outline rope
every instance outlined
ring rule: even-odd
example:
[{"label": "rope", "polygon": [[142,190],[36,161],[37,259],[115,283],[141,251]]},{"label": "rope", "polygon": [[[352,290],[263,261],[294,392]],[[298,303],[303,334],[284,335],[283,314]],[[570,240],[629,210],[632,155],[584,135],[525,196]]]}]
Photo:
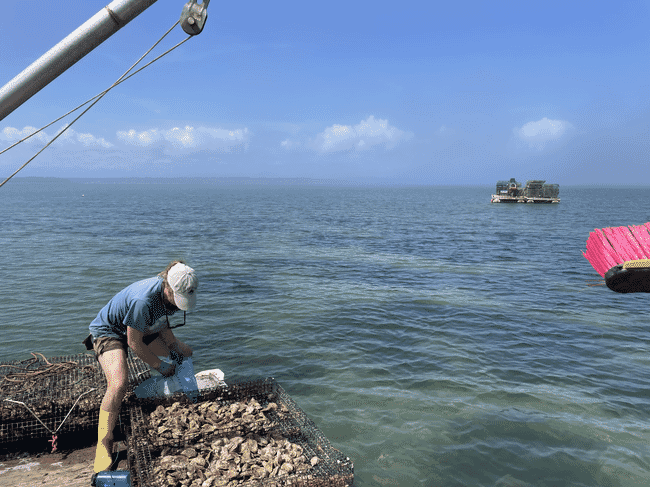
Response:
[{"label": "rope", "polygon": [[97,103],[112,89],[149,66],[187,41],[194,36],[189,36],[171,48],[134,72],[129,75],[127,74],[162,41],[180,22],[179,20],[149,49],[115,82],[108,88],[99,94],[83,103],[77,107],[45,126],[0,152],[0,155],[33,136],[77,110],[92,101],[92,104],[88,107],[70,123],[66,126],[49,142],[39,151],[0,184],[0,188],[25,167],[48,147],[65,132]]},{"label": "rope", "polygon": [[604,280],[602,279],[600,280],[595,280],[591,281],[589,280],[585,282],[587,282],[587,286],[592,287],[604,286],[606,284]]},{"label": "rope", "polygon": [[[0,383],[0,387],[4,382],[15,383],[20,383],[35,379],[66,372],[80,366],[77,362],[71,361],[51,363],[43,354],[36,352],[31,352],[33,358],[20,364],[23,366],[13,365],[0,365],[0,367],[17,369],[21,372],[9,372],[5,375]],[[39,355],[46,364],[34,369],[28,368],[35,363],[40,362]],[[92,366],[84,366],[84,368],[92,368]]]},{"label": "rope", "polygon": [[[23,382],[25,388],[29,380],[60,374],[73,369],[79,367],[79,363],[72,361],[51,363],[43,354],[36,352],[31,352],[33,358],[20,363],[20,365],[4,364],[0,364],[0,367],[17,369],[21,372],[10,372],[5,375],[0,385],[6,381],[10,383],[18,383]],[[52,442],[52,452],[56,451],[57,447],[57,433],[66,421],[82,397],[87,394],[96,390],[96,388],[92,388],[87,391],[80,394],[66,415],[57,428],[53,431],[46,425],[26,403],[10,399],[5,399],[3,401],[18,404],[24,406],[45,429],[52,434],[52,439],[47,441]],[[35,370],[28,368],[35,363],[40,363],[41,359],[46,363]],[[94,370],[92,366],[87,365],[82,368]]]}]

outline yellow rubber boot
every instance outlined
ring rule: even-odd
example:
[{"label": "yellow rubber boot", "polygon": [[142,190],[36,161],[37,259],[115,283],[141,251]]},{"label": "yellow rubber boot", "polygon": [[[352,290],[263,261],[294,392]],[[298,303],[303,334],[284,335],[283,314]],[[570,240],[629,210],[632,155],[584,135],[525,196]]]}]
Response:
[{"label": "yellow rubber boot", "polygon": [[112,437],[109,441],[107,437],[113,430],[117,413],[106,411],[100,408],[99,414],[98,435],[98,440],[94,465],[94,472],[97,473],[109,469],[112,463],[112,453],[107,446],[112,450]]}]

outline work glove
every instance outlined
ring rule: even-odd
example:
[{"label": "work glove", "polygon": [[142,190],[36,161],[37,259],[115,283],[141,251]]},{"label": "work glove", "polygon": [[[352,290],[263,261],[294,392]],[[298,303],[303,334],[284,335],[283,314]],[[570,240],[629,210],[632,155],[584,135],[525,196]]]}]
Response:
[{"label": "work glove", "polygon": [[169,377],[173,375],[175,371],[176,365],[174,362],[170,363],[163,361],[161,361],[160,366],[156,369],[159,373],[165,377]]},{"label": "work glove", "polygon": [[179,365],[181,365],[184,359],[183,355],[180,353],[173,350],[170,350],[170,357],[172,361]]}]

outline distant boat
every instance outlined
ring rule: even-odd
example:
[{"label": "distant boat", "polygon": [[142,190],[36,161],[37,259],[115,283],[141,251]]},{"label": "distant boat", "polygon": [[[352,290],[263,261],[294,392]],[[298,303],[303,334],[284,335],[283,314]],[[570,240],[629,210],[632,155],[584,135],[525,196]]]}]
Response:
[{"label": "distant boat", "polygon": [[498,181],[496,185],[496,193],[491,196],[491,203],[560,203],[559,192],[559,184],[546,184],[544,180],[529,180],[524,187],[512,177],[509,181]]}]

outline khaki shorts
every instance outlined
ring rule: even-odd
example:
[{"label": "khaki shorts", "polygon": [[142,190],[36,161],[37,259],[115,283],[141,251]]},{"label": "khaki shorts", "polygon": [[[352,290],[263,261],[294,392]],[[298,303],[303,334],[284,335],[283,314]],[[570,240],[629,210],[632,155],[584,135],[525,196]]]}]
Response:
[{"label": "khaki shorts", "polygon": [[126,340],[122,340],[112,337],[98,337],[93,343],[93,348],[95,352],[97,358],[106,352],[114,350],[121,349],[126,353],[128,349],[128,345]]}]

